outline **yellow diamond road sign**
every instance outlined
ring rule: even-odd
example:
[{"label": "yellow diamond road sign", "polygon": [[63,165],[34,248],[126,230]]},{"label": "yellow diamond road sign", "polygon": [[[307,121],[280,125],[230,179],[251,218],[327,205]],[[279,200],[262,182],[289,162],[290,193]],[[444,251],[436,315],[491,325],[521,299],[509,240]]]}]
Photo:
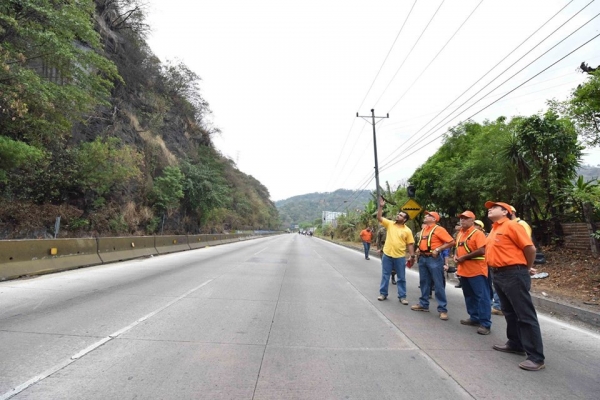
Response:
[{"label": "yellow diamond road sign", "polygon": [[413,219],[423,211],[423,210],[419,204],[414,200],[413,199],[409,199],[401,208],[401,210],[405,212],[409,215],[411,219]]}]

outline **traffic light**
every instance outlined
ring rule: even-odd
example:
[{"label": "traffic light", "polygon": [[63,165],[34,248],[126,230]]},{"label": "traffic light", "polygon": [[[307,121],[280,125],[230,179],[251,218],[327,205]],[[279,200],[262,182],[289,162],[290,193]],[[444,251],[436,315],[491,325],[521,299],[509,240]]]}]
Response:
[{"label": "traffic light", "polygon": [[408,185],[406,189],[407,190],[407,194],[409,198],[414,198],[416,193],[416,188],[412,185]]}]

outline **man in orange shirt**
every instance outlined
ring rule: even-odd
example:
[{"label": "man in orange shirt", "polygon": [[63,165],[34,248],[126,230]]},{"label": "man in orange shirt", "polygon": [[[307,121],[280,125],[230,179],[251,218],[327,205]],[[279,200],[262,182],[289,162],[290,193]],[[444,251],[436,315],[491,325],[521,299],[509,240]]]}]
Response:
[{"label": "man in orange shirt", "polygon": [[435,291],[435,297],[438,304],[437,309],[441,320],[448,320],[447,307],[447,302],[444,284],[444,258],[439,256],[442,251],[454,245],[454,240],[444,228],[438,225],[440,218],[439,213],[426,211],[424,221],[426,227],[421,231],[419,243],[419,266],[421,297],[419,303],[410,307],[415,311],[429,311],[429,298],[431,282],[433,279]]},{"label": "man in orange shirt", "polygon": [[369,256],[370,246],[372,238],[372,235],[371,230],[368,226],[367,228],[361,231],[360,234],[361,239],[363,243],[364,251],[366,260],[370,260]]},{"label": "man in orange shirt", "polygon": [[494,287],[500,298],[502,308],[507,324],[507,335],[508,341],[503,345],[494,345],[493,348],[498,351],[527,355],[527,359],[519,364],[520,368],[532,371],[537,371],[545,368],[541,332],[535,309],[529,291],[531,287],[531,275],[536,272],[533,267],[536,250],[529,236],[523,227],[516,222],[510,220],[511,212],[511,206],[507,203],[487,201],[484,206],[488,209],[488,217],[493,223],[492,229],[487,239],[485,253],[487,261],[494,275]]},{"label": "man in orange shirt", "polygon": [[460,324],[478,327],[477,333],[483,335],[489,334],[491,326],[491,304],[490,287],[488,279],[488,267],[484,257],[486,239],[485,234],[474,226],[475,216],[472,211],[466,211],[459,215],[461,228],[457,234],[454,261],[458,264],[457,274],[461,276],[461,284],[469,319],[461,320]]}]

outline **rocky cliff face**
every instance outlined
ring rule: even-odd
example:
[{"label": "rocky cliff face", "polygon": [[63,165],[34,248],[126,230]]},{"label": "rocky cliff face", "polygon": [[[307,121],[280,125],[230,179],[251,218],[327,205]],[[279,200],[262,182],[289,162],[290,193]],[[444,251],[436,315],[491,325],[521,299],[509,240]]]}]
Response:
[{"label": "rocky cliff face", "polygon": [[[208,125],[205,116],[210,113],[209,104],[200,96],[198,75],[183,64],[162,64],[143,40],[147,27],[144,22],[141,2],[134,0],[94,0],[95,15],[89,22],[99,35],[103,48],[94,50],[115,65],[119,76],[109,77],[112,84],[109,98],[102,99],[94,110],[73,123],[62,140],[49,140],[35,145],[44,152],[44,157],[26,165],[8,167],[5,183],[0,178],[0,238],[42,237],[53,235],[55,216],[62,215],[60,236],[72,236],[209,232],[248,229],[274,229],[279,227],[278,213],[270,199],[268,190],[258,181],[238,170],[233,161],[225,158],[215,149],[210,136],[219,131]],[[52,88],[66,89],[50,59],[28,64],[29,68],[54,81]],[[32,143],[23,137],[12,135],[10,143]],[[88,69],[88,74],[103,74],[100,70]],[[81,41],[75,41],[72,46],[81,46]]]}]

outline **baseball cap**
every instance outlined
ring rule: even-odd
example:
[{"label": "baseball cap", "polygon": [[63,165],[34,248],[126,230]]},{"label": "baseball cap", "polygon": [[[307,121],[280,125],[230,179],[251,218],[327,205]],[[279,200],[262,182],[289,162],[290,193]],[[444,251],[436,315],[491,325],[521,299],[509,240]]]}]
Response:
[{"label": "baseball cap", "polygon": [[476,217],[474,213],[468,210],[464,212],[460,214],[459,213],[459,217],[471,218],[475,219]]},{"label": "baseball cap", "polygon": [[484,223],[480,220],[475,220],[474,223],[475,224],[481,227],[482,228],[484,228]]},{"label": "baseball cap", "polygon": [[485,204],[486,209],[489,209],[496,205],[497,205],[503,208],[510,213],[512,212],[512,206],[506,203],[502,202],[487,201]]},{"label": "baseball cap", "polygon": [[439,214],[437,212],[431,211],[425,211],[425,215],[429,215],[433,217],[434,217],[435,221],[438,222],[439,222],[440,218]]}]

